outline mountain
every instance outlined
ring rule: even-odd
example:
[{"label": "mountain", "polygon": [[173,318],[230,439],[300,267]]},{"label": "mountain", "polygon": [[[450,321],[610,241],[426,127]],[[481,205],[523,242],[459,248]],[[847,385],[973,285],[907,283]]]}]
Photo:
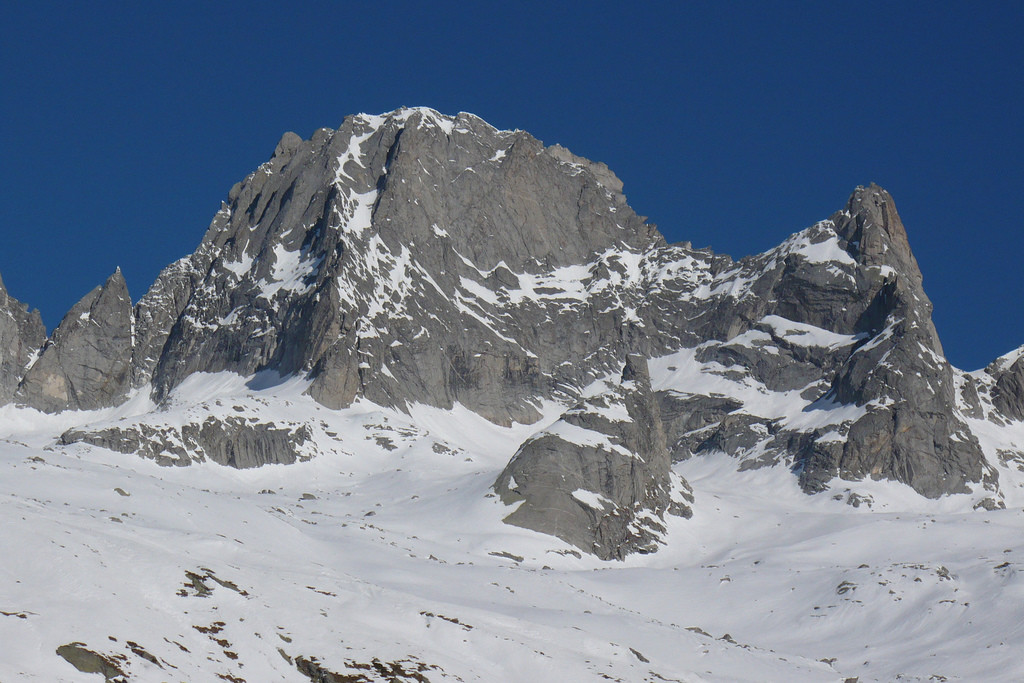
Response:
[{"label": "mountain", "polygon": [[[755,500],[765,521],[827,508],[839,527],[890,510],[1006,512],[1022,497],[1024,365],[1020,348],[974,374],[955,369],[945,359],[917,262],[893,198],[876,184],[856,188],[842,209],[762,254],[740,259],[667,241],[627,204],[621,182],[609,169],[519,131],[499,131],[470,113],[451,117],[417,108],[348,117],[338,130],[320,129],[308,141],[287,132],[267,162],[231,189],[195,252],[168,266],[134,306],[120,269],[73,307],[48,339],[39,317],[0,288],[0,335],[8,351],[0,363],[0,418],[11,467],[60,468],[127,499],[136,497],[104,468],[143,482],[137,528],[171,528],[166,544],[190,554],[178,514],[197,515],[210,532],[258,547],[272,542],[298,554],[308,533],[327,557],[340,537],[367,550],[369,559],[346,570],[363,582],[385,557],[346,528],[372,533],[412,557],[459,556],[461,563],[505,561],[541,572],[596,562],[677,562],[707,542],[708,521]],[[314,680],[376,680],[371,676],[434,680],[424,659],[348,659],[350,679],[292,648],[274,655],[289,673]],[[233,546],[203,551],[207,564],[187,563],[184,597],[218,595],[247,602],[257,593],[224,576],[235,552],[271,572],[287,571]],[[179,653],[103,655],[94,642],[68,638],[60,658],[116,679],[136,660],[188,669]],[[718,654],[719,674],[759,670],[771,649]],[[257,508],[272,516],[259,523],[303,522],[260,539],[243,528]],[[665,643],[681,635],[655,619],[651,605],[632,623]],[[408,585],[420,565],[401,562],[410,574],[389,584],[407,607],[428,595]],[[779,676],[812,679],[824,671],[812,657],[779,668]],[[241,571],[254,586],[263,581],[267,609],[288,603],[272,581]],[[66,522],[46,504],[33,514],[54,533]],[[427,608],[414,618],[464,630],[466,625]],[[191,652],[168,623],[149,634]],[[453,549],[447,531],[480,547],[499,547],[486,553]],[[94,552],[107,534],[76,518]],[[282,487],[299,502],[282,507],[262,502]],[[183,510],[160,509],[176,486],[184,486]],[[578,678],[570,648],[562,652],[561,676]],[[965,547],[982,520],[957,522]],[[337,649],[304,633],[304,646],[325,654]],[[215,659],[237,679],[236,650]],[[248,661],[262,661],[269,645],[252,641]],[[488,667],[450,661],[447,666],[481,675]],[[206,482],[236,502],[209,498]],[[626,652],[636,666],[650,663],[646,654]],[[327,536],[303,526],[342,526]],[[448,579],[431,567],[431,587]],[[311,618],[317,598],[298,611]],[[759,548],[745,529],[732,532]],[[175,564],[167,557],[146,571]],[[322,598],[336,593],[307,585]]]},{"label": "mountain", "polygon": [[[877,185],[856,189],[844,209],[766,253],[738,261],[704,250],[669,244],[626,205],[621,183],[605,166],[586,161],[557,146],[547,148],[526,133],[499,131],[467,113],[450,119],[426,109],[403,109],[387,115],[349,117],[339,130],[320,129],[309,141],[287,133],[268,162],[232,189],[196,252],[167,268],[133,310],[119,271],[69,312],[28,372],[14,362],[4,381],[19,386],[14,400],[47,411],[111,407],[144,386],[159,403],[194,372],[299,374],[310,378],[309,395],[326,407],[343,410],[359,397],[388,408],[422,404],[448,409],[459,403],[499,425],[536,422],[541,401],[575,402],[591,382],[619,373],[628,353],[655,359],[677,355],[688,370],[658,386],[658,400],[665,405],[674,459],[717,447],[758,463],[790,465],[808,492],[822,491],[835,476],[854,480],[872,476],[906,483],[927,497],[965,491],[985,480],[996,495],[994,477],[956,402],[954,371],[942,354],[923,280],[892,198]],[[1021,409],[1021,393],[1004,387],[994,408],[1009,417]],[[726,404],[703,389],[706,378],[732,380]],[[756,405],[739,394],[749,387],[772,399]]]}]

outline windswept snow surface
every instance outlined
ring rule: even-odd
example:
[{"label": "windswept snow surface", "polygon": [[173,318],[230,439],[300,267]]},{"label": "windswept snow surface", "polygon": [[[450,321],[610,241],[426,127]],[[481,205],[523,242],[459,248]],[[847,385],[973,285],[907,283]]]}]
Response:
[{"label": "windswept snow surface", "polygon": [[[557,419],[561,407],[545,404],[541,422],[507,429],[490,424],[459,405],[452,412],[412,405],[408,416],[363,402],[343,412],[326,410],[304,396],[305,382],[291,378],[196,375],[178,389],[168,409],[157,411],[140,397],[119,410],[50,416],[8,406],[0,410],[0,644],[0,681],[96,681],[100,676],[80,672],[56,654],[57,647],[76,642],[116,663],[134,681],[309,681],[295,663],[315,658],[324,670],[371,680],[392,680],[377,667],[414,671],[428,681],[666,681],[1017,680],[1024,679],[1022,603],[1024,599],[1024,515],[1020,508],[974,513],[961,495],[928,502],[901,485],[864,481],[859,488],[875,499],[874,509],[852,508],[826,494],[807,497],[784,467],[737,472],[736,460],[717,454],[688,460],[675,468],[694,486],[693,519],[669,518],[668,545],[655,554],[601,563],[554,538],[501,523],[508,510],[488,489],[519,444]],[[58,446],[58,435],[72,425],[181,424],[200,403],[207,411],[312,424],[318,456],[306,462],[241,471],[208,463],[176,468],[82,444]],[[577,496],[600,505],[597,495],[577,490]]]}]

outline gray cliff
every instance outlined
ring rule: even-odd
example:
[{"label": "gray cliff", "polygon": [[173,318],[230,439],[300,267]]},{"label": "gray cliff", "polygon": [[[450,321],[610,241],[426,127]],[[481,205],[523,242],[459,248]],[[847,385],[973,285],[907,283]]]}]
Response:
[{"label": "gray cliff", "polygon": [[1024,420],[1024,346],[1008,355],[998,359],[985,369],[986,374],[992,379],[989,391],[991,402],[996,412],[1008,420],[1020,421]]},{"label": "gray cliff", "polygon": [[17,391],[16,399],[48,412],[55,412],[65,409],[94,409],[117,404],[125,398],[129,387],[132,344],[132,306],[124,278],[119,268],[103,285],[90,292],[67,313],[43,349],[38,359],[26,372]]},{"label": "gray cliff", "polygon": [[163,465],[183,465],[210,460],[219,464],[243,469],[272,464],[287,464],[309,459],[307,443],[310,437],[310,428],[305,425],[254,422],[239,416],[220,417],[209,415],[201,423],[191,422],[178,426],[136,424],[126,428],[110,428],[87,431],[72,429],[62,435],[59,442],[65,445],[82,442],[127,454],[133,454],[152,459]]},{"label": "gray cliff", "polygon": [[724,451],[734,455],[756,451],[758,460],[744,463],[744,467],[790,462],[808,493],[824,490],[832,478],[862,479],[867,476],[901,481],[928,497],[968,490],[968,484],[982,482],[987,474],[981,449],[957,408],[952,369],[943,356],[919,270],[891,196],[876,185],[857,188],[842,211],[791,238],[774,250],[733,263],[713,266],[709,284],[732,288],[726,297],[703,299],[704,311],[673,315],[673,304],[658,297],[654,303],[664,327],[695,332],[695,338],[683,344],[696,346],[696,360],[740,372],[772,393],[799,391],[808,412],[850,407],[859,409],[857,417],[820,428],[796,430],[769,414],[750,413],[745,405],[716,396],[668,391],[661,394],[674,458],[685,458],[696,452]]},{"label": "gray cliff", "polygon": [[672,473],[658,402],[651,388],[646,359],[632,354],[627,358],[619,381],[598,381],[585,398],[563,414],[559,420],[526,440],[493,486],[505,504],[517,506],[504,520],[511,524],[549,533],[603,559],[620,559],[632,552],[655,552],[665,531],[665,513],[688,517],[692,514],[687,504],[693,500],[687,484]]},{"label": "gray cliff", "polygon": [[46,331],[38,311],[29,312],[26,305],[11,297],[0,278],[0,405],[11,401],[21,378],[30,364],[36,359],[36,355],[46,338]]}]

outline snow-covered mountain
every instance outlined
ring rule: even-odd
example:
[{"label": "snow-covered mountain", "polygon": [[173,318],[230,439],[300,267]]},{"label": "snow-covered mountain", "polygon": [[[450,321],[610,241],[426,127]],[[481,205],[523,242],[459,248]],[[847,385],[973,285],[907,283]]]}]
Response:
[{"label": "snow-covered mountain", "polygon": [[282,137],[270,160],[233,188],[194,253],[169,266],[134,306],[119,270],[73,308],[47,340],[39,318],[1,289],[0,457],[5,554],[0,602],[0,680],[412,680],[915,680],[1020,678],[1016,540],[1024,524],[1024,359],[1020,349],[971,374],[946,362],[916,261],[892,197],[876,185],[857,188],[843,209],[765,253],[739,260],[666,240],[627,205],[621,183],[607,167],[464,113],[452,118],[420,108],[346,118],[340,129]]}]

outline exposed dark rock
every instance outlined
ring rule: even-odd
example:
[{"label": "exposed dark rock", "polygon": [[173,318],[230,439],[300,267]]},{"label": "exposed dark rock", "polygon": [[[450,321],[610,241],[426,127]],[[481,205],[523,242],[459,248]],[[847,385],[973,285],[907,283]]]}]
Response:
[{"label": "exposed dark rock", "polygon": [[959,403],[961,410],[965,416],[972,418],[979,419],[984,418],[984,412],[979,394],[979,383],[972,376],[965,374],[961,374],[962,383],[960,387],[959,398]]},{"label": "exposed dark rock", "polygon": [[[792,237],[780,247],[732,266],[744,287],[714,305],[702,336],[709,340],[697,347],[697,361],[721,365],[720,373],[737,380],[748,377],[770,392],[800,391],[810,410],[861,406],[861,415],[851,422],[795,433],[781,425],[771,430],[775,438],[758,445],[772,420],[753,414],[733,419],[719,417],[717,426],[678,423],[679,417],[667,420],[667,431],[673,435],[675,457],[686,457],[687,452],[717,450],[747,456],[755,445],[763,451],[756,461],[765,464],[791,459],[807,492],[822,491],[834,477],[850,479],[881,478],[904,482],[926,497],[964,491],[989,476],[979,444],[959,413],[953,370],[945,359],[931,317],[931,304],[922,288],[922,278],[891,196],[873,184],[856,190],[842,212]],[[1009,377],[1004,395],[1015,395]]]},{"label": "exposed dark rock", "polygon": [[[299,656],[294,658],[294,663],[298,671],[315,683],[372,683],[376,681],[427,683],[431,680],[425,675],[430,672],[440,672],[443,676],[443,671],[437,665],[428,665],[413,658],[387,662],[374,657],[370,662],[364,663],[349,660],[345,662],[345,669],[350,673],[342,673],[329,670],[314,657]],[[288,657],[281,651],[282,656]]]},{"label": "exposed dark rock", "polygon": [[739,412],[733,412],[724,417],[698,446],[695,452],[710,451],[721,451],[733,456],[740,455],[743,451],[748,451],[769,438],[774,432],[772,421],[760,417]]},{"label": "exposed dark rock", "polygon": [[890,269],[892,273],[865,311],[862,325],[869,328],[873,338],[852,352],[833,381],[832,394],[838,403],[864,406],[867,412],[851,426],[842,452],[824,453],[818,450],[802,462],[801,482],[808,490],[820,490],[831,476],[858,479],[867,476],[904,482],[927,497],[968,490],[968,483],[982,481],[985,462],[980,446],[958,412],[952,368],[945,359],[931,317],[931,304],[921,287],[921,277],[891,196],[876,186],[858,190],[850,200],[840,231],[863,266]]},{"label": "exposed dark rock", "polygon": [[664,529],[665,512],[688,515],[689,510],[680,498],[689,494],[685,483],[672,476],[658,402],[651,389],[646,361],[640,356],[628,356],[619,382],[600,382],[601,388],[565,413],[560,420],[532,437],[522,446],[493,486],[505,504],[518,506],[504,520],[509,523],[551,534],[604,559],[621,559],[631,552],[655,552]]},{"label": "exposed dark rock", "polygon": [[287,464],[310,458],[304,447],[313,437],[309,426],[304,424],[280,425],[273,423],[251,422],[242,417],[230,416],[222,418],[210,416],[201,423],[188,423],[180,427],[152,425],[140,423],[124,427],[117,426],[90,431],[72,429],[62,435],[60,441],[64,445],[83,442],[127,454],[135,454],[156,460],[161,464],[185,465],[209,459],[219,464],[242,468],[258,467],[267,464]]},{"label": "exposed dark rock", "polygon": [[75,642],[58,647],[56,653],[79,671],[83,673],[94,673],[101,674],[106,681],[113,683],[123,683],[128,680],[126,674],[112,656],[103,655],[86,648],[85,643]]},{"label": "exposed dark rock", "polygon": [[991,391],[991,398],[993,406],[1003,415],[1013,420],[1024,420],[1024,353],[1019,349],[1007,357],[999,359],[989,366],[985,371],[996,381]]},{"label": "exposed dark rock", "polygon": [[38,311],[29,312],[26,306],[9,295],[0,278],[0,405],[7,403],[12,399],[26,368],[40,349],[46,338],[46,331]]},{"label": "exposed dark rock", "polygon": [[44,411],[57,412],[66,409],[94,409],[114,405],[124,399],[130,386],[133,315],[131,302],[123,276],[119,268],[105,283],[88,294],[68,312],[43,349],[39,358],[27,371],[17,393],[17,400]]},{"label": "exposed dark rock", "polygon": [[727,397],[684,394],[671,391],[659,391],[656,395],[670,453],[674,462],[688,458],[704,439],[700,434],[707,427],[720,424],[725,415],[741,408],[742,402]]}]

